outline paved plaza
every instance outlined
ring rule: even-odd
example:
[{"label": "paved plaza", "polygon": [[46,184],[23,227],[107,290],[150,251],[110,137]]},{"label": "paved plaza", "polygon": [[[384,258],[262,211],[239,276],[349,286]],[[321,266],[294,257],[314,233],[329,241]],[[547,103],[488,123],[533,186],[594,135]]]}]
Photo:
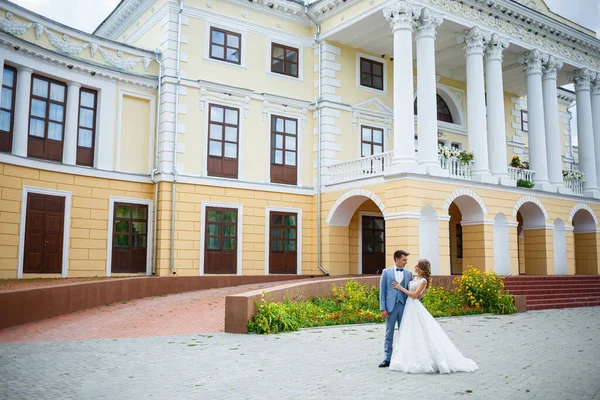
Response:
[{"label": "paved plaza", "polygon": [[0,399],[334,399],[571,399],[576,400],[600,398],[600,307],[557,310],[537,311],[508,316],[491,315],[438,319],[444,328],[465,355],[478,361],[480,371],[448,375],[410,375],[377,368],[382,359],[383,325],[329,327],[276,335],[239,335],[222,333],[56,342],[8,344],[0,345]]}]

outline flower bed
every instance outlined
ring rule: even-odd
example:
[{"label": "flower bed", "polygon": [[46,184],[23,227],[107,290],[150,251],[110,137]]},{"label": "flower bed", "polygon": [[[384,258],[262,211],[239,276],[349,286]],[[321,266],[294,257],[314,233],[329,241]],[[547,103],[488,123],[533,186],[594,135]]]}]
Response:
[{"label": "flower bed", "polygon": [[[253,318],[248,324],[248,332],[264,334],[298,330],[302,328],[334,325],[384,322],[379,309],[379,287],[361,284],[349,279],[344,287],[334,287],[333,298],[314,297],[308,300],[286,301],[280,303],[268,301],[263,293]],[[449,292],[440,287],[429,286],[422,301],[433,317],[443,317],[459,315],[470,315],[491,312],[502,314],[509,314],[517,311],[513,303],[513,297],[504,290],[504,280],[493,273],[481,273],[477,268],[471,268],[460,277],[455,278],[454,283],[457,287]]]}]

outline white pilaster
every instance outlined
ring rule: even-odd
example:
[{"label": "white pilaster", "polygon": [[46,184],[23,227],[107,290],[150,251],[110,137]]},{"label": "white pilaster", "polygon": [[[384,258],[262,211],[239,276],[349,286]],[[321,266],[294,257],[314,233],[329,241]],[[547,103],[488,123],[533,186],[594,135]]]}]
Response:
[{"label": "white pilaster", "polygon": [[519,61],[524,65],[527,77],[527,102],[530,167],[534,172],[533,181],[538,189],[549,191],[557,191],[554,187],[550,185],[548,178],[548,172],[544,112],[543,101],[542,78],[542,54],[536,49],[519,57]]},{"label": "white pilaster", "polygon": [[27,156],[28,130],[29,124],[29,111],[32,75],[33,71],[31,68],[25,67],[21,67],[18,69],[16,95],[15,104],[15,109],[13,143],[12,151],[14,155],[25,157]]},{"label": "white pilaster", "polygon": [[575,84],[577,115],[577,127],[579,155],[579,168],[581,172],[585,173],[586,177],[584,184],[584,191],[587,196],[599,197],[596,169],[596,163],[592,115],[592,111],[590,91],[591,87],[591,75],[589,70],[585,69],[581,69],[576,71],[570,78]]},{"label": "white pilaster", "polygon": [[501,37],[494,33],[491,36],[486,47],[486,77],[487,99],[487,117],[488,149],[491,174],[499,179],[500,184],[511,186],[516,186],[516,182],[508,176],[507,164],[505,115],[503,83],[502,69],[503,53],[504,49],[508,47],[509,43],[506,39]]},{"label": "white pilaster", "polygon": [[591,101],[593,124],[594,145],[596,166],[596,177],[600,176],[600,73],[596,73],[591,87]]},{"label": "white pilaster", "polygon": [[438,159],[437,144],[438,139],[436,78],[435,57],[435,46],[436,30],[442,22],[442,18],[425,7],[421,11],[416,23],[417,71],[417,100],[418,122],[418,163],[425,167],[428,174],[439,176],[448,176],[448,171],[441,169]]},{"label": "white pilaster", "polygon": [[68,82],[67,96],[65,130],[63,152],[63,164],[75,165],[76,163],[77,143],[79,104],[80,91],[81,85],[75,82]]},{"label": "white pilaster", "polygon": [[498,179],[491,176],[489,167],[486,118],[485,93],[483,57],[487,33],[477,27],[473,27],[463,35],[458,37],[458,43],[465,43],[466,57],[468,132],[468,140],[469,150],[473,151],[474,155],[473,172],[473,179],[491,183],[497,183]]},{"label": "white pilaster", "polygon": [[550,184],[554,186],[562,193],[570,193],[564,187],[562,173],[562,158],[558,108],[557,85],[557,72],[562,68],[563,62],[552,55],[545,55],[543,58],[543,75],[542,79],[543,93],[543,107],[544,111],[548,173],[548,177]]},{"label": "white pilaster", "polygon": [[416,17],[414,8],[404,1],[399,1],[391,7],[384,9],[384,15],[390,24],[393,32],[394,50],[394,69],[393,73],[394,79],[393,92],[394,122],[393,126],[394,138],[393,165],[390,169],[394,172],[420,172],[415,157],[414,135],[413,92],[412,33]]}]

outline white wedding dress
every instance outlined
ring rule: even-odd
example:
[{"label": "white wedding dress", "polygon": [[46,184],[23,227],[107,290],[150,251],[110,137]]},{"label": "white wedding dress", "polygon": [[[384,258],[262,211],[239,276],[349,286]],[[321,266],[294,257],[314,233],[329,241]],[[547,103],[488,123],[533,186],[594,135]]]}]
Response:
[{"label": "white wedding dress", "polygon": [[[439,324],[419,301],[407,296],[407,300],[399,330],[394,339],[392,356],[389,368],[392,370],[410,373],[436,373],[469,372],[479,369],[474,361],[463,356],[443,330]],[[408,285],[409,291],[414,292],[424,278],[415,277]]]}]

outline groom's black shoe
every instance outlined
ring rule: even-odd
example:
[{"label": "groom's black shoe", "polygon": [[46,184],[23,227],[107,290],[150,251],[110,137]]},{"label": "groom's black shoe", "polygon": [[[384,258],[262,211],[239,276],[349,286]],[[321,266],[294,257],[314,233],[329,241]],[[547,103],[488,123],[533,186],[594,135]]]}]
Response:
[{"label": "groom's black shoe", "polygon": [[385,360],[379,364],[379,367],[382,368],[389,367],[390,365],[390,361],[386,360]]}]

